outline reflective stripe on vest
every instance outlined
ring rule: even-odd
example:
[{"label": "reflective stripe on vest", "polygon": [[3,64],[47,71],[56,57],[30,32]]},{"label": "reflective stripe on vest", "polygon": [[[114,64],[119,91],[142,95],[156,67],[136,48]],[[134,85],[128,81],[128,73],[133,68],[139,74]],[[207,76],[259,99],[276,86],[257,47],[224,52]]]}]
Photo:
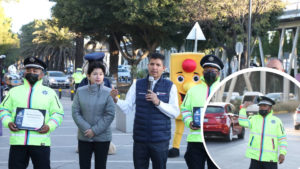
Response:
[{"label": "reflective stripe on vest", "polygon": [[[255,132],[251,131],[250,134],[255,135],[261,136],[262,133]],[[277,136],[275,135],[268,134],[264,134],[264,136],[273,137],[273,138],[277,138]]]},{"label": "reflective stripe on vest", "polygon": [[[31,137],[36,137],[43,138],[47,138],[51,136],[49,135],[42,135],[34,134],[30,134]],[[25,133],[23,134],[18,134],[12,133],[11,136],[21,137],[25,137]]]},{"label": "reflective stripe on vest", "polygon": [[195,135],[200,135],[202,133],[200,132],[195,132],[191,131],[190,134]]},{"label": "reflective stripe on vest", "polygon": [[265,118],[263,118],[262,130],[261,137],[261,144],[260,147],[261,145],[260,151],[259,160],[260,162],[262,157],[263,151],[263,147],[264,139],[265,125]]},{"label": "reflective stripe on vest", "polygon": [[[256,151],[260,151],[261,149],[248,146],[248,149],[251,149]],[[275,151],[263,149],[264,153],[265,152],[277,153],[277,151]]]}]

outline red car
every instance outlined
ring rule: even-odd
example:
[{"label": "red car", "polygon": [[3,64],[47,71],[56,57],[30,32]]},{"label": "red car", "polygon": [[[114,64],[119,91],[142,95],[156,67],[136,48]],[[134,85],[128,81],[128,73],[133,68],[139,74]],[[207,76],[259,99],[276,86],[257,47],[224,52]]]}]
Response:
[{"label": "red car", "polygon": [[233,137],[233,136],[237,135],[239,139],[243,139],[245,134],[245,128],[239,125],[238,118],[238,114],[235,114],[234,111],[235,109],[233,105],[229,103],[217,102],[212,103],[208,104],[204,118],[204,122],[203,126],[204,130],[204,135],[205,137],[218,136],[224,137],[226,141],[232,141]]}]

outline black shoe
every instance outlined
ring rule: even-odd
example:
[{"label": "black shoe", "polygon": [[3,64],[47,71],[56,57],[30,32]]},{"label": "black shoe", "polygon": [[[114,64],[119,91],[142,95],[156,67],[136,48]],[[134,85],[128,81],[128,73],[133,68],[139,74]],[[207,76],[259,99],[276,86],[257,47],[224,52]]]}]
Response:
[{"label": "black shoe", "polygon": [[179,149],[175,148],[171,148],[170,150],[169,148],[168,157],[174,158],[175,157],[179,157],[180,154]]}]

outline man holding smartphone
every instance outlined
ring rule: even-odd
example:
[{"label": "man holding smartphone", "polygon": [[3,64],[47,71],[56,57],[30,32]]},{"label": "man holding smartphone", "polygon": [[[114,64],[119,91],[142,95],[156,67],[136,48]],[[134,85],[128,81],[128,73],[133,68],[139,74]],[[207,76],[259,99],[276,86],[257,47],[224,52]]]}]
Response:
[{"label": "man holding smartphone", "polygon": [[220,81],[220,70],[224,67],[222,62],[217,56],[213,55],[205,55],[200,62],[200,64],[203,68],[203,77],[201,77],[201,83],[189,89],[181,106],[181,111],[183,118],[184,123],[186,127],[190,128],[190,132],[188,135],[187,140],[188,144],[186,152],[184,156],[189,169],[205,169],[205,161],[207,161],[208,169],[212,169],[217,168],[208,156],[203,145],[202,137],[201,133],[200,124],[201,110],[203,110],[206,101],[210,94]]}]

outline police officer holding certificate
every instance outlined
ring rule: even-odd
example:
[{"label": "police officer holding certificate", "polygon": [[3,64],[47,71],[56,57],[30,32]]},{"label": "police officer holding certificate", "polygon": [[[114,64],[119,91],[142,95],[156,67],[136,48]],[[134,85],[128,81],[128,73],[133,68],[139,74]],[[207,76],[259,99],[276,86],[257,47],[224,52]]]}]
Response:
[{"label": "police officer holding certificate", "polygon": [[33,57],[29,57],[24,60],[25,73],[24,84],[17,87],[12,88],[0,105],[0,118],[4,126],[10,129],[11,134],[10,137],[10,147],[8,167],[10,169],[26,169],[29,163],[29,159],[31,158],[34,168],[39,169],[50,169],[50,148],[51,142],[50,137],[50,133],[54,131],[62,122],[64,113],[63,108],[54,90],[42,85],[43,71],[46,67],[46,64],[42,61]]}]

